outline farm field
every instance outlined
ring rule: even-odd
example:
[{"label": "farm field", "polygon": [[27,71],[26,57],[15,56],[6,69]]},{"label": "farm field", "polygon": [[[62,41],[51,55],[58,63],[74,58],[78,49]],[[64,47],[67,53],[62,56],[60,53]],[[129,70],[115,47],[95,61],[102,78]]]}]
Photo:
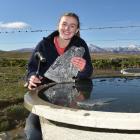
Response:
[{"label": "farm field", "polygon": [[[0,55],[0,81],[1,85],[0,92],[0,110],[1,108],[0,115],[0,132],[4,131],[11,130],[18,127],[24,127],[25,121],[25,119],[29,112],[24,108],[23,104],[24,100],[23,101],[24,95],[27,91],[27,89],[23,87],[26,73],[26,65],[30,56],[31,56],[31,53],[7,52],[2,52],[1,50]],[[101,54],[91,54],[92,60],[94,63],[94,60],[107,59],[105,60],[111,59],[130,58],[138,58],[139,60],[140,56],[138,55],[131,55],[125,54],[127,55],[121,54],[103,54],[99,53]],[[112,76],[121,75],[119,70],[109,69],[99,69],[95,67],[94,70],[92,77],[97,76]]]}]

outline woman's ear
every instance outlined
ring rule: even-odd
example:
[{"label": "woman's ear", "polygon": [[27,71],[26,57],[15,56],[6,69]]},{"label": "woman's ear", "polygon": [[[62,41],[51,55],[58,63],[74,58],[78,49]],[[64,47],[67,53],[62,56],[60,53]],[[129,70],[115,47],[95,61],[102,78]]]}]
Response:
[{"label": "woman's ear", "polygon": [[75,33],[77,34],[79,30],[78,28]]},{"label": "woman's ear", "polygon": [[78,33],[79,29],[77,29],[75,33],[76,35]]}]

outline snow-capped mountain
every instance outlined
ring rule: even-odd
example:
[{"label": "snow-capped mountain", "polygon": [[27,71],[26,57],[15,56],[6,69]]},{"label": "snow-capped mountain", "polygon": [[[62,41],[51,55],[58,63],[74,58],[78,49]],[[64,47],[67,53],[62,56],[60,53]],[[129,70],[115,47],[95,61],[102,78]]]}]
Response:
[{"label": "snow-capped mountain", "polygon": [[89,48],[90,52],[103,53],[104,52],[105,54],[105,52],[120,53],[132,53],[130,54],[137,53],[135,54],[140,53],[140,45],[135,45],[133,44],[126,47],[122,47],[110,48],[102,48],[98,46],[91,44],[89,44]]},{"label": "snow-capped mountain", "polygon": [[89,51],[92,52],[106,52],[106,50],[102,48],[92,44],[89,44],[88,47],[89,47]]}]

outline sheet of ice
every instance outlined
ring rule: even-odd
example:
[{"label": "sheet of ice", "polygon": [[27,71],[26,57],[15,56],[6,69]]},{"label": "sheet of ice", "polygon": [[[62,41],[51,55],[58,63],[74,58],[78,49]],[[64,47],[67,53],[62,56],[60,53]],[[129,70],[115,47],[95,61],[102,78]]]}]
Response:
[{"label": "sheet of ice", "polygon": [[45,73],[44,76],[47,77],[47,78],[52,80],[57,83],[68,82],[75,82],[74,77],[76,77],[78,73],[78,69],[72,65],[71,61],[70,63],[72,57],[79,56],[77,57],[82,57],[85,51],[86,50],[82,47],[79,47],[73,46],[62,55],[58,57],[55,61]]},{"label": "sheet of ice", "polygon": [[77,102],[77,106],[81,107],[79,108],[88,109],[93,109],[95,105],[96,106],[102,106],[109,103],[115,101],[113,100],[117,100],[117,98],[100,98],[98,99],[92,99],[91,101],[91,99],[80,102]]}]

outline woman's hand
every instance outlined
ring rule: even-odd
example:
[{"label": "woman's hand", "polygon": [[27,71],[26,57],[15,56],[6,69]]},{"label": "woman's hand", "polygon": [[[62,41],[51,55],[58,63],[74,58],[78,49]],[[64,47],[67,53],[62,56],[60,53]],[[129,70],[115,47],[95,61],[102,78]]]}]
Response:
[{"label": "woman's hand", "polygon": [[79,69],[79,71],[83,71],[85,67],[86,63],[86,60],[81,57],[73,57],[71,60],[71,62],[75,67]]},{"label": "woman's hand", "polygon": [[36,75],[32,75],[29,80],[28,84],[28,88],[29,90],[33,90],[38,86],[36,85],[41,83],[42,76],[41,78],[41,76],[37,77]]}]

